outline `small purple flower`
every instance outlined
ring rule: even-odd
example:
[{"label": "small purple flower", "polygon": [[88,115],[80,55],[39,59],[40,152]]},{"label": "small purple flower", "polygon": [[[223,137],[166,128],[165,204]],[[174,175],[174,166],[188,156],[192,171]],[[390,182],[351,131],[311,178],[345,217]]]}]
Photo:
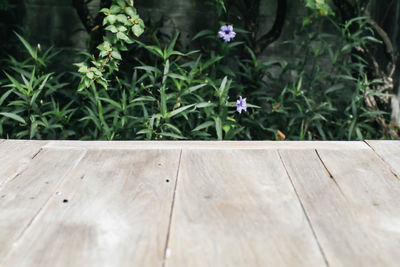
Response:
[{"label": "small purple flower", "polygon": [[226,42],[230,42],[236,35],[236,34],[233,30],[233,26],[231,25],[224,25],[222,26],[221,27],[219,33],[218,31],[218,36],[224,40]]},{"label": "small purple flower", "polygon": [[247,107],[246,98],[243,99],[242,96],[240,96],[236,103],[237,109],[237,113],[238,111],[241,115],[242,110],[247,111]]}]

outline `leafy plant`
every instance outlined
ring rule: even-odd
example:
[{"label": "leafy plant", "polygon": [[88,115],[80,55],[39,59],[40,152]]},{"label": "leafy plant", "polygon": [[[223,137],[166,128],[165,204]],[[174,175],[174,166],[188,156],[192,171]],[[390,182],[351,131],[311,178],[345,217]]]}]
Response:
[{"label": "leafy plant", "polygon": [[137,13],[136,9],[132,5],[130,0],[114,0],[110,8],[104,8],[99,11],[105,13],[105,17],[103,21],[103,26],[107,26],[104,28],[112,34],[104,37],[104,42],[98,46],[99,54],[98,58],[89,55],[90,65],[85,62],[76,64],[79,68],[78,72],[83,75],[77,91],[81,91],[85,88],[89,88],[91,85],[96,86],[97,83],[107,89],[108,83],[107,78],[113,75],[119,68],[120,61],[122,61],[121,52],[128,50],[127,45],[134,43],[134,38],[140,36],[144,31],[144,23]]},{"label": "leafy plant", "polygon": [[[263,140],[267,139],[312,140],[356,140],[380,138],[387,135],[387,130],[381,125],[388,125],[390,119],[384,99],[388,97],[385,91],[377,90],[385,81],[371,75],[371,64],[365,58],[365,54],[381,44],[374,36],[373,24],[367,17],[356,17],[339,24],[327,1],[306,0],[306,5],[311,11],[302,24],[297,39],[277,44],[280,49],[294,51],[290,59],[281,58],[269,59],[268,54],[261,53],[272,39],[280,35],[273,32],[257,38],[257,22],[247,16],[244,21],[237,20],[233,23],[236,36],[232,35],[227,42],[218,37],[218,29],[232,18],[238,18],[248,11],[237,9],[244,3],[240,0],[228,1],[216,0],[208,2],[215,8],[218,19],[212,29],[205,29],[195,34],[188,49],[183,49],[179,33],[162,35],[158,28],[161,24],[149,25],[149,30],[144,32],[144,24],[130,0],[113,0],[111,7],[100,9],[104,16],[103,24],[106,33],[96,55],[85,53],[86,61],[77,64],[78,73],[55,73],[49,70],[51,64],[57,56],[52,49],[42,50],[40,46],[31,46],[21,35],[16,35],[24,50],[25,59],[11,56],[1,62],[5,67],[0,78],[0,133],[3,137],[18,138],[53,139],[158,140],[198,139],[207,140]],[[239,113],[242,102],[237,103],[238,98],[247,100],[248,111]],[[251,1],[250,13],[258,11],[255,1]],[[279,34],[281,17],[277,17],[275,28]],[[279,3],[278,10],[285,11],[286,5],[284,1]],[[324,26],[316,30],[315,24]],[[138,39],[144,33],[144,38]]]},{"label": "leafy plant", "polygon": [[42,53],[40,46],[33,47],[23,38],[17,34],[17,36],[23,45],[29,57],[25,60],[21,62],[12,57],[4,62],[10,67],[4,72],[8,81],[5,81],[3,87],[6,91],[2,93],[0,100],[0,133],[10,138],[27,138],[29,139],[58,138],[62,135],[65,139],[74,134],[74,131],[64,129],[67,127],[75,109],[70,107],[72,102],[63,107],[57,100],[57,94],[59,90],[67,86],[69,84],[60,82],[62,75],[56,75],[46,70],[48,63],[57,53],[52,53],[51,48]]}]

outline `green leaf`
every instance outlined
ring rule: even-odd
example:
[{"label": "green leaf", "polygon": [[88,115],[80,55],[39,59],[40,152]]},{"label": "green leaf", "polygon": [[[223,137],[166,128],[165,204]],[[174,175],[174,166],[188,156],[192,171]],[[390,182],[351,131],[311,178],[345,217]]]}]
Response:
[{"label": "green leaf", "polygon": [[157,56],[158,56],[163,59],[164,59],[164,55],[162,51],[159,47],[150,45],[145,45],[142,43],[138,41],[135,41],[150,52]]},{"label": "green leaf", "polygon": [[116,20],[124,24],[125,25],[130,25],[130,23],[126,15],[122,14],[118,14],[116,18]]},{"label": "green leaf", "polygon": [[118,31],[116,27],[117,26],[111,25],[108,26],[104,29],[110,31],[113,33],[117,33]]},{"label": "green leaf", "polygon": [[167,76],[174,79],[185,80],[186,80],[186,77],[185,76],[173,73],[168,73]]},{"label": "green leaf", "polygon": [[86,75],[89,79],[93,79],[94,77],[94,73],[92,72],[87,72]]},{"label": "green leaf", "polygon": [[173,138],[178,139],[187,139],[186,137],[172,133],[166,132],[161,132],[160,135]]},{"label": "green leaf", "polygon": [[0,115],[7,117],[22,123],[25,124],[26,124],[26,121],[20,116],[16,114],[5,112],[0,112]]},{"label": "green leaf", "polygon": [[196,104],[189,104],[191,105],[187,105],[177,109],[173,111],[166,114],[166,118],[171,118],[188,109],[194,106]]},{"label": "green leaf", "polygon": [[216,56],[218,57],[213,57],[204,63],[204,65],[202,65],[201,69],[204,70],[224,58],[222,57],[224,56]]},{"label": "green leaf", "polygon": [[157,100],[153,97],[149,96],[140,96],[142,97],[135,98],[135,99],[131,101],[131,103],[136,102],[143,102],[148,101],[153,102]]},{"label": "green leaf", "polygon": [[222,140],[223,139],[222,132],[222,123],[220,118],[218,117],[217,117],[213,120],[215,120],[215,126],[218,140]]},{"label": "green leaf", "polygon": [[132,18],[135,17],[135,16],[137,13],[135,8],[128,6],[130,7],[126,7],[124,10],[126,14]]},{"label": "green leaf", "polygon": [[110,9],[112,13],[116,14],[120,12],[121,10],[121,8],[120,7],[116,5],[112,5]]},{"label": "green leaf", "polygon": [[226,90],[228,86],[227,87],[228,78],[229,77],[225,76],[221,83],[219,90],[219,97],[221,98],[224,94],[224,93]]},{"label": "green leaf", "polygon": [[201,85],[198,85],[194,86],[188,88],[190,89],[188,89],[190,93],[191,93],[205,86],[207,86],[207,84],[199,84]]},{"label": "green leaf", "polygon": [[121,110],[122,108],[121,104],[111,99],[107,98],[99,97],[99,99],[104,101],[112,105]]},{"label": "green leaf", "polygon": [[168,128],[172,130],[176,133],[180,135],[181,136],[182,136],[182,132],[175,126],[169,123],[164,123],[163,126]]},{"label": "green leaf", "polygon": [[338,84],[336,84],[332,86],[325,91],[326,94],[331,93],[335,91],[343,89],[345,86],[344,84],[340,83]]},{"label": "green leaf", "polygon": [[214,37],[215,33],[215,32],[211,30],[202,30],[193,37],[192,40],[193,41],[201,37],[209,35],[213,35]]},{"label": "green leaf", "polygon": [[5,73],[6,75],[10,81],[11,81],[15,88],[17,88],[19,92],[23,93],[25,95],[29,94],[28,93],[24,86],[16,80],[10,75],[6,72]]},{"label": "green leaf", "polygon": [[138,37],[142,35],[144,31],[144,28],[139,25],[140,24],[136,24],[132,26],[132,30],[135,36]]},{"label": "green leaf", "polygon": [[201,130],[214,125],[216,123],[213,121],[209,121],[205,122],[199,125],[194,129],[193,128],[192,132]]},{"label": "green leaf", "polygon": [[207,107],[216,106],[216,104],[211,102],[204,102],[196,104],[196,108],[203,108]]},{"label": "green leaf", "polygon": [[33,59],[37,60],[37,53],[32,47],[23,37],[18,34],[19,33],[14,32],[25,47],[26,49],[29,53]]},{"label": "green leaf", "polygon": [[13,89],[11,89],[9,90],[2,95],[0,99],[0,106],[4,104],[3,103],[8,96],[13,92]]},{"label": "green leaf", "polygon": [[117,38],[126,42],[130,42],[131,41],[129,37],[125,34],[121,32],[118,32],[116,36]]},{"label": "green leaf", "polygon": [[114,51],[111,52],[111,56],[114,58],[118,60],[122,60],[122,59],[121,55],[119,51],[114,50]]},{"label": "green leaf", "polygon": [[136,133],[137,135],[144,134],[152,134],[152,130],[150,129],[143,129],[141,130]]},{"label": "green leaf", "polygon": [[108,15],[106,18],[110,24],[114,24],[116,22],[117,18],[117,16],[115,15]]},{"label": "green leaf", "polygon": [[118,31],[122,32],[126,32],[128,30],[124,25],[123,27],[122,25],[118,27]]}]

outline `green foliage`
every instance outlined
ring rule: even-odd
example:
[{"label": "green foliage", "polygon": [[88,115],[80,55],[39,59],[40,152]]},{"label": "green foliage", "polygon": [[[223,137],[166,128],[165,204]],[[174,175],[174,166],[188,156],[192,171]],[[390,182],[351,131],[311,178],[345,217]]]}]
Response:
[{"label": "green foliage", "polygon": [[[373,85],[382,81],[376,80],[372,81],[368,80],[366,72],[367,64],[363,59],[357,56],[356,50],[378,42],[370,33],[367,22],[362,18],[356,18],[343,25],[337,25],[331,19],[330,21],[338,32],[329,34],[309,33],[306,38],[299,43],[295,41],[292,45],[300,45],[301,50],[305,52],[305,56],[297,62],[291,62],[282,69],[281,75],[288,74],[292,75],[296,73],[297,78],[290,83],[286,83],[282,91],[277,90],[276,95],[266,98],[271,106],[269,126],[275,129],[279,129],[287,134],[290,139],[327,140],[358,140],[379,138],[382,133],[377,131],[376,115],[384,115],[389,122],[388,112],[380,110],[370,110],[365,106],[366,98],[372,95],[377,95],[373,90]],[[348,32],[349,27],[357,25],[358,30],[352,34]],[[311,32],[306,27],[305,32]]]},{"label": "green foliage", "polygon": [[81,91],[85,96],[85,102],[91,103],[85,107],[85,116],[80,120],[86,123],[84,127],[90,131],[84,138],[119,139],[214,139],[225,140],[234,139],[243,127],[238,124],[235,113],[234,103],[229,101],[229,92],[231,88],[232,81],[226,77],[219,79],[211,79],[204,74],[211,66],[215,59],[202,60],[202,56],[196,56],[198,51],[184,53],[175,49],[178,34],[164,44],[155,39],[155,45],[148,45],[135,41],[142,51],[152,64],[147,64],[138,58],[135,59],[139,64],[134,70],[130,79],[118,80],[116,84],[106,89],[92,85],[90,90]]},{"label": "green foliage", "polygon": [[321,16],[324,16],[333,15],[334,13],[331,8],[327,0],[305,0],[306,4],[306,8],[307,7],[315,11],[319,12]]},{"label": "green foliage", "polygon": [[329,2],[329,0],[305,0],[305,4],[308,9],[311,10],[312,14],[303,18],[303,26],[305,26],[311,23],[312,23],[313,19],[322,16],[334,16],[335,14],[331,8]]},{"label": "green foliage", "polygon": [[10,56],[4,63],[9,68],[4,72],[6,79],[2,81],[3,89],[0,100],[0,134],[5,137],[12,138],[39,139],[46,139],[67,138],[74,135],[74,131],[69,129],[70,120],[76,109],[70,108],[72,102],[64,104],[62,108],[60,103],[57,99],[60,97],[59,92],[69,84],[61,82],[62,74],[58,75],[47,71],[48,64],[56,54],[51,52],[51,48],[42,53],[40,46],[33,47],[24,39],[19,35],[17,35],[23,45],[28,56],[26,60],[20,62],[15,58]]},{"label": "green foliage", "polygon": [[[288,140],[356,140],[380,138],[383,134],[376,121],[378,115],[389,122],[386,106],[374,111],[367,107],[366,101],[370,96],[383,97],[374,91],[374,86],[382,81],[368,79],[368,63],[359,55],[358,51],[379,45],[365,18],[356,18],[343,25],[336,23],[327,0],[307,0],[306,4],[312,11],[302,28],[298,39],[278,44],[282,50],[295,51],[288,61],[283,58],[269,60],[267,55],[259,56],[250,36],[255,33],[244,31],[240,23],[234,26],[238,36],[230,43],[226,43],[217,36],[219,26],[226,23],[225,19],[231,17],[229,1],[215,0],[210,2],[221,17],[213,29],[205,29],[194,36],[192,41],[200,50],[183,50],[178,33],[170,36],[161,35],[156,26],[149,24],[149,31],[144,32],[144,24],[129,0],[113,0],[111,7],[100,10],[105,14],[104,27],[107,33],[98,48],[98,55],[85,54],[87,61],[76,64],[79,72],[57,74],[48,70],[51,63],[58,56],[49,49],[43,52],[39,46],[33,47],[21,35],[16,35],[24,50],[24,58],[9,57],[1,62],[5,67],[0,77],[0,133],[3,137],[16,138],[55,139],[153,140],[180,139],[224,140],[262,140],[283,138],[278,132],[283,132]],[[248,111],[238,114],[235,103],[239,96],[247,99]],[[315,30],[315,24],[323,25],[326,32]],[[137,40],[144,33],[145,38]]]},{"label": "green foliage", "polygon": [[110,34],[104,37],[104,42],[97,47],[99,51],[99,56],[97,57],[89,56],[91,65],[85,62],[75,64],[79,68],[78,72],[82,74],[81,81],[77,91],[79,91],[97,84],[107,88],[108,84],[107,79],[115,74],[119,69],[119,64],[122,59],[121,54],[122,51],[127,51],[130,44],[134,43],[134,38],[139,37],[144,31],[144,22],[139,16],[135,8],[131,4],[131,0],[114,0],[110,8],[104,8],[99,11],[104,13],[105,17],[103,21],[103,25]]}]

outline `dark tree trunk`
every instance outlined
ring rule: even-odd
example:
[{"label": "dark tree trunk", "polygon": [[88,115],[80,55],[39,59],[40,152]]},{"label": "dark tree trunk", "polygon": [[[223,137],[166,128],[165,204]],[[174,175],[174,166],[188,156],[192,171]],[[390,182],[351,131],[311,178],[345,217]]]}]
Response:
[{"label": "dark tree trunk", "polygon": [[[104,18],[104,13],[99,12],[94,16],[90,13],[88,8],[87,1],[83,0],[73,0],[73,4],[82,22],[90,36],[90,41],[89,48],[91,52],[94,52],[96,48],[102,41],[104,34],[104,30],[102,26],[102,22]],[[111,0],[100,0],[100,9],[105,8],[109,8],[111,5]]]},{"label": "dark tree trunk", "polygon": [[279,38],[282,32],[282,31],[286,17],[287,9],[287,0],[277,0],[277,7],[275,20],[273,25],[270,31],[257,40],[255,52],[258,54],[262,53],[266,47],[275,41]]}]

